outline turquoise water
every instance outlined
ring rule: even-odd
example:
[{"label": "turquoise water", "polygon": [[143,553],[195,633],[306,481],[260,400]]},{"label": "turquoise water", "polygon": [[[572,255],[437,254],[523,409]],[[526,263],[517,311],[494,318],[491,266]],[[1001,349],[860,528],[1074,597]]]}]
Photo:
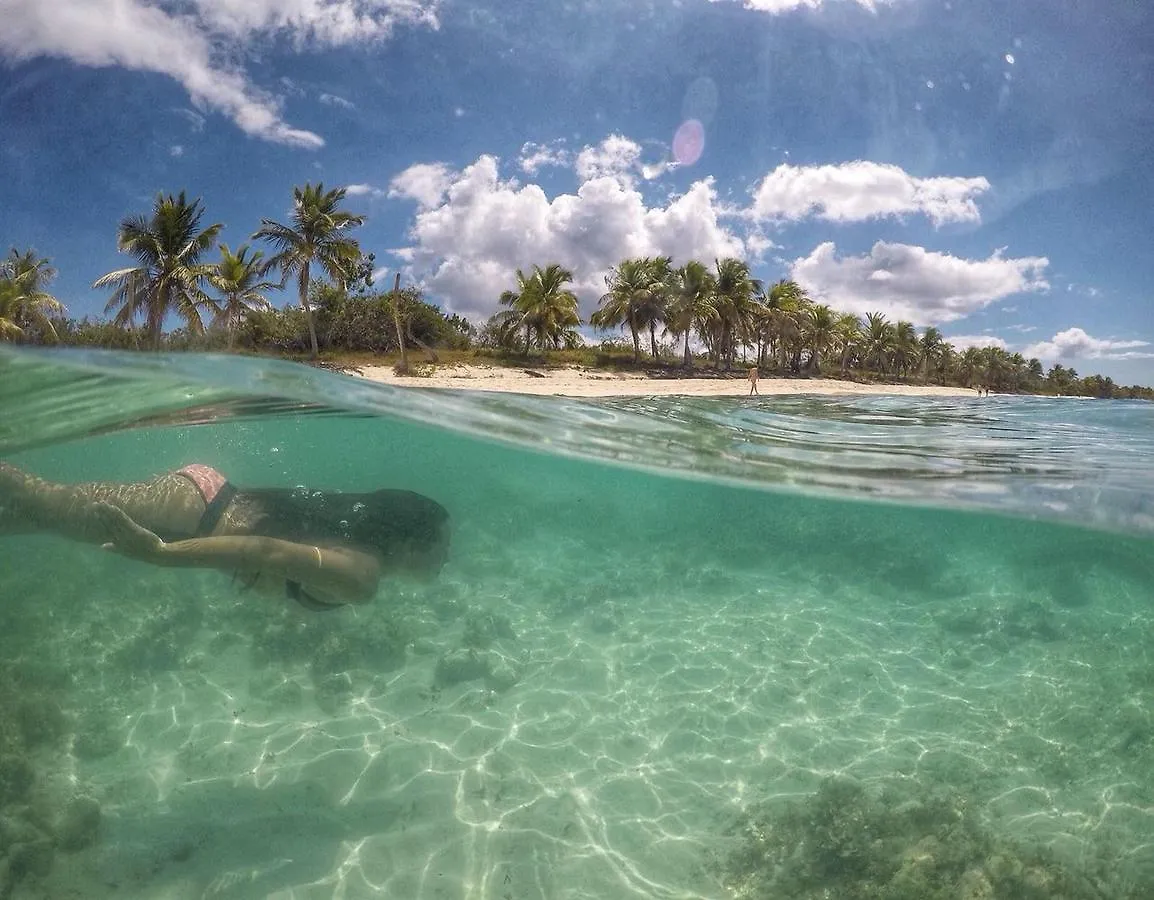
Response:
[{"label": "turquoise water", "polygon": [[[0,830],[11,897],[314,898],[1139,897],[1154,896],[1154,405],[1030,398],[823,398],[580,401],[394,390],[313,369],[233,358],[16,355],[0,354],[0,457],[54,481],[141,480],[195,461],[215,465],[238,484],[357,491],[396,486],[428,494],[452,512],[452,557],[434,583],[388,581],[370,606],[318,614],[240,590],[219,572],[157,569],[50,535],[0,539],[0,659],[3,663]],[[465,681],[447,674],[464,656],[477,665]]]}]

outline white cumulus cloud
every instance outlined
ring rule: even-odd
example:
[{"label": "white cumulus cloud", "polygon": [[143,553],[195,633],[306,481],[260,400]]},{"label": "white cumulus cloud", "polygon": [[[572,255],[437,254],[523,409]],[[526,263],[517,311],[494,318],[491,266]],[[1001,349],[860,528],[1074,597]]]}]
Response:
[{"label": "white cumulus cloud", "polygon": [[991,335],[954,335],[943,338],[959,352],[963,351],[972,347],[981,348],[996,347],[1003,350],[1008,350],[1009,346],[1005,340]]},{"label": "white cumulus cloud", "polygon": [[762,233],[759,229],[755,228],[745,236],[745,242],[750,261],[762,261],[765,255],[769,250],[778,248],[779,245]]},{"label": "white cumulus cloud", "polygon": [[1150,342],[1141,340],[1110,340],[1094,338],[1078,326],[1056,333],[1050,340],[1032,344],[1022,350],[1023,355],[1029,358],[1035,357],[1045,360],[1097,359],[1105,358],[1114,360],[1144,358],[1154,358],[1154,352],[1139,350],[1151,346]]},{"label": "white cumulus cloud", "polygon": [[388,193],[382,189],[369,184],[361,183],[354,183],[345,186],[346,194],[351,197],[363,196],[376,197],[383,197]]},{"label": "white cumulus cloud", "polygon": [[220,34],[244,37],[255,32],[286,35],[298,44],[313,43],[328,46],[341,46],[356,42],[387,37],[400,25],[423,25],[437,28],[436,3],[417,0],[191,0],[205,25]]},{"label": "white cumulus cloud", "polygon": [[532,142],[523,143],[518,159],[518,163],[522,171],[530,175],[535,175],[542,167],[567,167],[570,163],[571,155],[564,147],[564,140],[544,144]]},{"label": "white cumulus cloud", "polygon": [[[745,8],[777,15],[790,12],[800,8],[815,10],[827,4],[830,0],[740,0]],[[880,7],[890,5],[894,0],[842,0],[842,2],[851,2],[871,12],[877,12]],[[711,2],[731,2],[731,0],[711,0]]]},{"label": "white cumulus cloud", "polygon": [[283,120],[279,99],[256,86],[236,60],[244,58],[247,42],[264,37],[286,36],[299,46],[310,44],[337,46],[357,41],[387,37],[399,23],[436,26],[435,0],[169,0],[151,3],[141,0],[0,0],[0,59],[17,63],[43,56],[66,59],[80,66],[117,67],[166,75],[182,85],[197,108],[222,112],[247,134],[278,143],[307,148],[321,147],[325,141],[313,132],[293,127]]},{"label": "white cumulus cloud", "polygon": [[318,98],[321,103],[327,105],[336,107],[347,110],[353,110],[357,108],[354,103],[338,95],[327,93],[321,93]]},{"label": "white cumulus cloud", "polygon": [[605,176],[612,177],[631,183],[635,174],[641,172],[641,145],[621,135],[614,134],[609,136],[596,146],[587,146],[578,153],[575,163],[575,167],[578,177],[583,181]]},{"label": "white cumulus cloud", "polygon": [[974,198],[991,188],[985,177],[915,177],[894,165],[858,160],[834,165],[806,166],[780,165],[763,179],[755,190],[750,213],[755,220],[797,220],[813,216],[835,222],[857,222],[876,218],[923,214],[937,226],[950,222],[978,222],[981,216]]},{"label": "white cumulus cloud", "polygon": [[610,177],[627,186],[635,185],[638,175],[647,180],[652,180],[677,167],[678,163],[668,157],[668,148],[662,147],[662,157],[646,159],[641,144],[619,134],[613,134],[594,146],[585,146],[575,157],[574,168],[580,180],[588,180],[599,177]]},{"label": "white cumulus cloud", "polygon": [[791,277],[817,298],[839,309],[860,314],[879,311],[891,318],[907,320],[917,325],[941,324],[960,319],[996,301],[1016,293],[1049,289],[1043,274],[1049,262],[1045,257],[1005,258],[997,251],[986,260],[968,260],[916,246],[878,241],[866,255],[838,257],[834,242],[820,243],[809,256],[797,259],[791,264]]},{"label": "white cumulus cloud", "polygon": [[421,207],[426,209],[438,206],[441,202],[446,191],[454,179],[454,174],[448,166],[442,163],[423,163],[411,166],[393,179],[390,183],[388,197],[413,199],[417,201]]},{"label": "white cumulus cloud", "polygon": [[604,290],[604,274],[624,257],[663,254],[672,256],[678,265],[693,257],[711,261],[716,257],[744,255],[744,242],[724,226],[712,180],[700,181],[662,205],[648,206],[638,191],[612,174],[614,167],[598,163],[582,170],[592,175],[582,180],[575,194],[548,196],[540,186],[502,178],[497,158],[485,154],[459,172],[427,163],[405,170],[392,181],[390,194],[416,199],[421,206],[409,231],[410,244],[397,254],[409,263],[411,274],[454,311],[479,317],[494,313],[501,292],[512,287],[515,269],[556,262],[575,272],[574,289],[582,299],[586,316]]}]

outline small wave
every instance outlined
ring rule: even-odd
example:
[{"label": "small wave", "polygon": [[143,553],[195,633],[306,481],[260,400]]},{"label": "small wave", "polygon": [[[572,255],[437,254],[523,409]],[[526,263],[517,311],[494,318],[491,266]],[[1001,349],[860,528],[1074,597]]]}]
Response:
[{"label": "small wave", "polygon": [[393,387],[292,363],[234,356],[125,354],[100,351],[33,351],[0,349],[0,454],[132,428],[212,424],[239,418],[314,415],[370,415],[412,421],[550,453],[597,459],[671,474],[780,490],[990,511],[1031,518],[1048,518],[1131,533],[1154,534],[1154,403],[1003,396],[979,400],[901,396],[714,398],[641,397],[588,400]]}]

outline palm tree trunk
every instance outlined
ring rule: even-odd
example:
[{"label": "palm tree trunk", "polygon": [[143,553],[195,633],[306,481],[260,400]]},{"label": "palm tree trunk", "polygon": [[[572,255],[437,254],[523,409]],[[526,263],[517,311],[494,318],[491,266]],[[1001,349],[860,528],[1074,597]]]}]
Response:
[{"label": "palm tree trunk", "polygon": [[658,360],[658,354],[655,337],[655,324],[651,322],[650,325],[651,351],[652,357],[655,364]]},{"label": "palm tree trunk", "polygon": [[631,320],[630,324],[631,334],[634,347],[634,362],[635,364],[639,363],[640,357],[639,335],[635,324]]},{"label": "palm tree trunk", "polygon": [[310,278],[310,264],[306,261],[302,268],[299,280],[301,306],[305,312],[309,332],[312,358],[316,359],[319,354],[319,350],[312,310],[308,298],[308,290]]},{"label": "palm tree trunk", "polygon": [[400,367],[400,374],[407,375],[409,371],[404,335],[401,325],[399,306],[400,294],[399,294],[400,272],[396,276],[390,304],[392,307],[401,358]]},{"label": "palm tree trunk", "polygon": [[234,350],[236,332],[239,328],[241,317],[241,305],[235,297],[229,297],[226,301],[228,305],[228,315],[226,319],[226,323],[228,332],[228,342],[227,346],[229,351]]},{"label": "palm tree trunk", "polygon": [[692,369],[692,361],[689,344],[690,336],[690,329],[687,328],[685,335],[683,364],[686,369]]},{"label": "palm tree trunk", "polygon": [[160,303],[154,308],[150,308],[148,312],[148,327],[153,350],[158,352],[160,348],[164,315],[167,309],[168,301],[168,297],[160,297]]}]

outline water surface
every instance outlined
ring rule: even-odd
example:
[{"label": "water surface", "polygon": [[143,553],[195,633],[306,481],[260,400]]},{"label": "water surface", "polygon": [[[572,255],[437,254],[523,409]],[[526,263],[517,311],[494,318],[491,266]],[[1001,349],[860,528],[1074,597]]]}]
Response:
[{"label": "water surface", "polygon": [[[1154,720],[1151,716],[1154,562],[1154,406],[1138,403],[1022,398],[790,398],[570,400],[398,390],[299,366],[233,358],[4,354],[0,356],[0,455],[55,481],[145,479],[191,462],[211,463],[240,485],[352,490],[400,487],[435,497],[453,514],[453,555],[436,583],[387,582],[372,605],[320,615],[238,590],[223,573],[153,568],[49,535],[0,539],[0,650],[5,670],[5,765],[28,759],[36,781],[0,805],[45,836],[73,795],[95,799],[103,816],[97,843],[72,853],[58,846],[43,874],[21,875],[14,896],[201,897],[609,898],[854,895],[856,853],[883,846],[897,877],[1011,884],[1007,858],[1069,880],[1068,896],[1146,897],[1154,884]],[[974,820],[982,835],[954,874],[928,840],[942,822],[912,809]],[[442,661],[461,651],[482,659],[487,676],[447,682]],[[834,843],[838,865],[796,862],[824,839]],[[885,844],[874,816],[881,798],[896,798]],[[772,857],[792,845],[792,864]]]}]

